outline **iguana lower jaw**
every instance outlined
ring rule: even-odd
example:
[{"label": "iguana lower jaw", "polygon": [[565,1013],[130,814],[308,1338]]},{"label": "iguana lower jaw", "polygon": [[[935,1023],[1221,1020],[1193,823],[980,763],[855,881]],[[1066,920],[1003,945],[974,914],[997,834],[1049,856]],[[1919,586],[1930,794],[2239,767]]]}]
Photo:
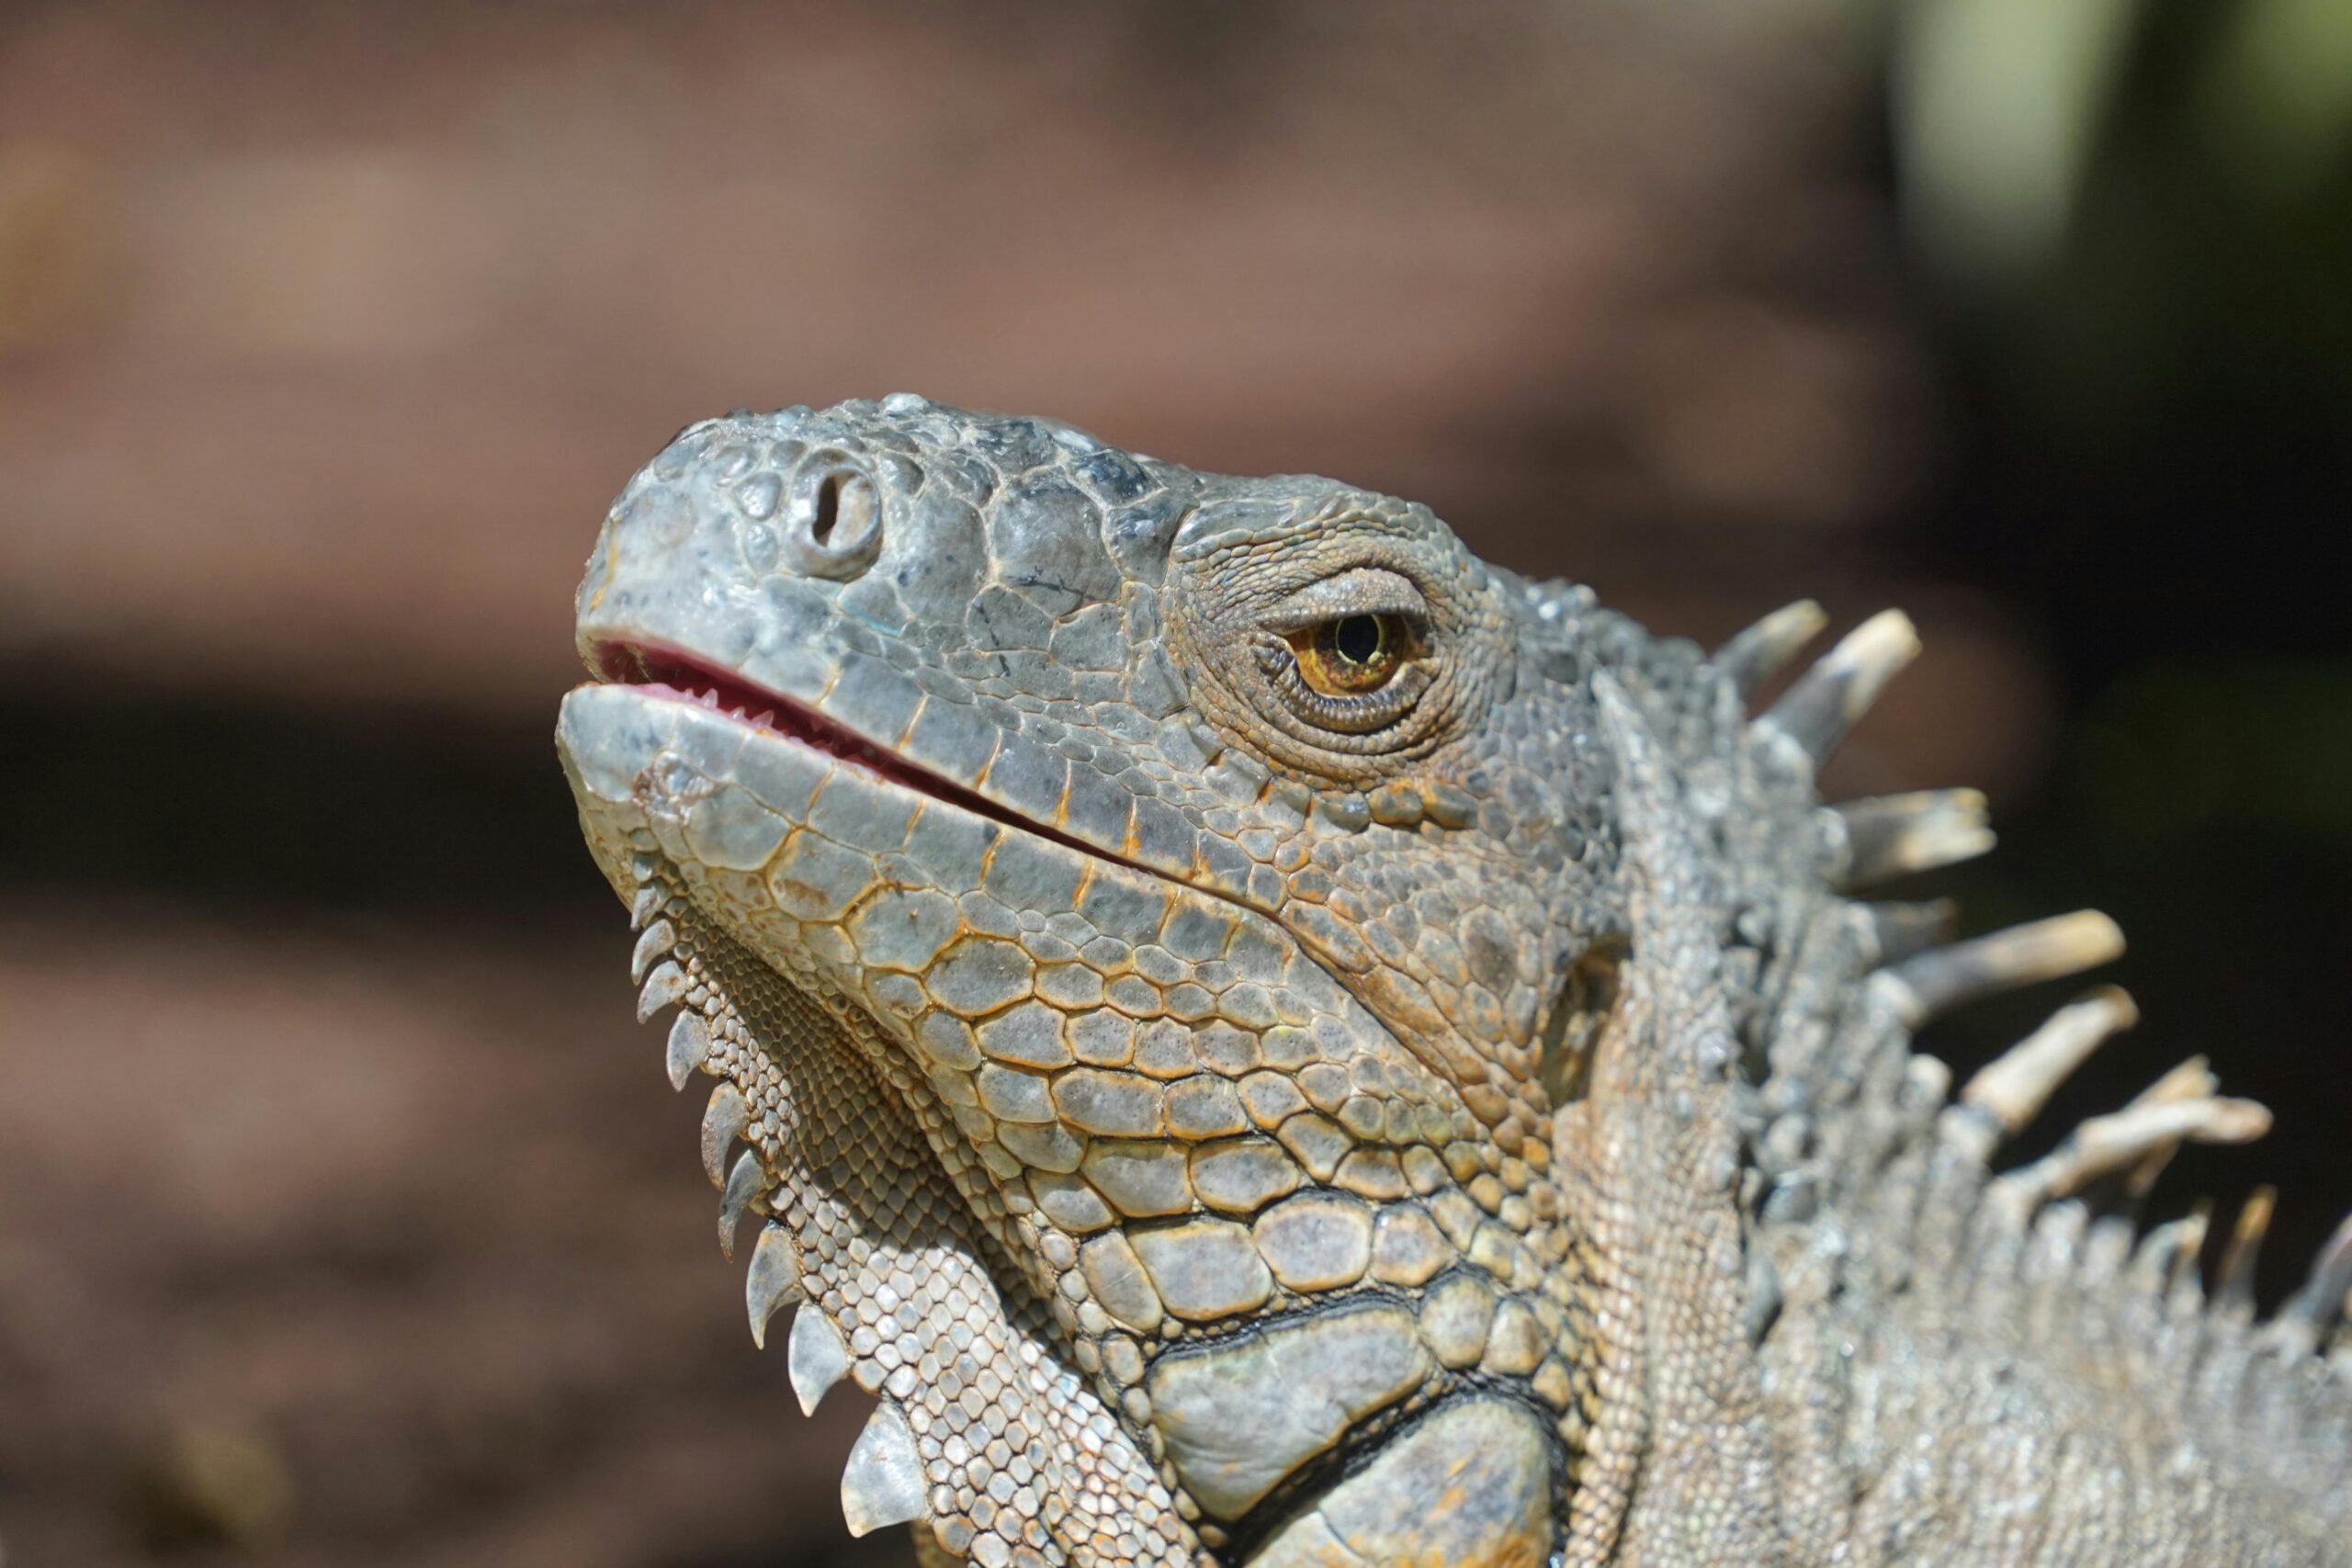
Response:
[{"label": "iguana lower jaw", "polygon": [[[755,1339],[779,1307],[800,1303],[790,1337],[791,1380],[807,1409],[846,1376],[879,1401],[842,1483],[845,1516],[855,1532],[926,1517],[956,1522],[964,1544],[998,1525],[1006,1551],[1039,1537],[1088,1545],[1101,1561],[1180,1561],[1189,1534],[1152,1465],[1074,1367],[1068,1302],[1053,1294],[1055,1273],[1006,1204],[1002,1178],[956,1121],[983,1116],[968,1089],[960,1106],[940,1095],[917,1039],[941,1052],[953,1013],[914,1005],[903,985],[962,928],[953,904],[912,858],[892,866],[820,836],[837,822],[925,824],[903,855],[976,859],[1009,829],[890,780],[865,763],[660,684],[579,688],[564,703],[559,739],[596,858],[637,916],[642,1015],[678,1006],[668,1051],[673,1082],[699,1070],[718,1077],[702,1133],[706,1168],[721,1191],[719,1242],[730,1253],[746,1213],[764,1216],[747,1274],[746,1304]],[[1059,1503],[1083,1492],[1088,1478],[1116,1514],[1074,1514]],[[797,795],[798,813],[782,817],[753,790]],[[1078,852],[1029,836],[1036,854],[1067,863]],[[983,1489],[1000,1472],[1023,1477],[1003,1498]],[[981,964],[973,983],[1003,986],[1011,973]],[[993,1165],[1014,1172],[999,1145]]]}]

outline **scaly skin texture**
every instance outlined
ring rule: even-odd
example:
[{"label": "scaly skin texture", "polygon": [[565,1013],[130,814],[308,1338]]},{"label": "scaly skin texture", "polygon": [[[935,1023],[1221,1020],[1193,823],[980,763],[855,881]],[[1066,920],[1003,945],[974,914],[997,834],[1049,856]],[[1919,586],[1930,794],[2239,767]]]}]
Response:
[{"label": "scaly skin texture", "polygon": [[2278,1320],[2252,1325],[2238,1261],[2207,1306],[2188,1235],[2115,1219],[2181,1139],[2250,1136],[2265,1120],[2191,1063],[2036,1165],[1993,1176],[1995,1146],[2129,1009],[2098,993],[1949,1100],[1940,1065],[1908,1049],[1923,1019],[1984,988],[2064,974],[2112,954],[2112,929],[2092,915],[1944,946],[1935,909],[1851,902],[1851,886],[1984,848],[1980,805],[1964,793],[1821,808],[1813,767],[1913,646],[1899,616],[1871,621],[1754,720],[1745,694],[1819,626],[1792,606],[1716,654],[1650,637],[1567,583],[1533,584],[1477,560],[1424,508],[1315,478],[1218,478],[1121,452],[1053,422],[974,415],[904,396],[694,425],[632,480],[607,519],[579,596],[579,646],[599,679],[567,698],[558,737],[591,847],[639,925],[643,1013],[675,1005],[670,1070],[718,1077],[703,1139],[728,1247],[747,1212],[764,1217],[746,1280],[754,1336],[792,1303],[792,1380],[808,1404],[845,1376],[877,1399],[842,1483],[853,1529],[910,1522],[927,1561],[1136,1565],[2346,1562],[2352,1357],[2340,1330],[2352,1232]]}]

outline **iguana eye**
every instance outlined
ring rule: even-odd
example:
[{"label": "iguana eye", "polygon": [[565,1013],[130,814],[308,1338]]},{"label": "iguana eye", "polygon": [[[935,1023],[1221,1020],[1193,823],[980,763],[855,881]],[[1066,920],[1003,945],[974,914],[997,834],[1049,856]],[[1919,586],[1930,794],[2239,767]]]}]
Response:
[{"label": "iguana eye", "polygon": [[1206,555],[1170,582],[1168,637],[1182,667],[1198,673],[1193,700],[1211,723],[1282,767],[1319,781],[1371,782],[1402,760],[1428,753],[1472,718],[1490,666],[1505,650],[1500,617],[1487,604],[1484,583],[1458,568],[1459,547],[1422,548],[1363,521],[1335,522],[1290,552],[1256,549]]},{"label": "iguana eye", "polygon": [[1412,627],[1403,616],[1390,614],[1354,614],[1315,624],[1290,634],[1289,638],[1303,680],[1311,690],[1330,697],[1358,696],[1378,691],[1391,681],[1411,653]]}]

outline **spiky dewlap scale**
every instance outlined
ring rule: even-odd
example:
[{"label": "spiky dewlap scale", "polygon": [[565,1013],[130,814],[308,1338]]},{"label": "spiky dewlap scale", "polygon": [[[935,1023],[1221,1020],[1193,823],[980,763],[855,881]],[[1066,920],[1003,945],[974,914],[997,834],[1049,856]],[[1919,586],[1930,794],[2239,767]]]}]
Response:
[{"label": "spiky dewlap scale", "polygon": [[2128,1216],[2181,1142],[2245,1140],[2268,1124],[2193,1059],[2033,1162],[1995,1173],[2000,1146],[2133,1011],[2111,987],[2071,1003],[1957,1094],[1911,1033],[1976,996],[2086,970],[2120,951],[2104,916],[2075,914],[1955,942],[1950,907],[1850,897],[1989,849],[1983,798],[1962,789],[1819,807],[1815,771],[1917,646],[1900,615],[1866,621],[1752,719],[1744,705],[1823,628],[1810,604],[1772,614],[1708,659],[1610,614],[1584,588],[1526,582],[1473,558],[1425,508],[1311,478],[1226,479],[1124,453],[1054,423],[969,414],[907,395],[694,426],[633,480],[607,520],[581,594],[580,648],[600,680],[568,698],[559,738],[592,849],[632,913],[640,1017],[665,1014],[668,1077],[716,1077],[701,1140],[729,1256],[753,1217],[743,1297],[755,1342],[789,1306],[789,1379],[806,1410],[846,1380],[876,1401],[842,1480],[852,1530],[912,1523],[924,1560],[1036,1564],[2344,1562],[2352,1226],[2283,1313],[2256,1326],[2246,1283],[2267,1200],[2243,1215],[2209,1303],[2195,1269],[2201,1220],[2137,1235]]}]

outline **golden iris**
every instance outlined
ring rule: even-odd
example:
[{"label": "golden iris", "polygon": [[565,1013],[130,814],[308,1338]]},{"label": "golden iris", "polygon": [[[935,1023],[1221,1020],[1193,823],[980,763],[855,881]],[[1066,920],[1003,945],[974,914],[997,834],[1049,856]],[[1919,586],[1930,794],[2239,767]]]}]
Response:
[{"label": "golden iris", "polygon": [[1312,690],[1328,696],[1354,696],[1378,691],[1393,678],[1407,658],[1408,633],[1400,617],[1381,614],[1354,614],[1320,623],[1292,635],[1291,640],[1302,678]]}]

